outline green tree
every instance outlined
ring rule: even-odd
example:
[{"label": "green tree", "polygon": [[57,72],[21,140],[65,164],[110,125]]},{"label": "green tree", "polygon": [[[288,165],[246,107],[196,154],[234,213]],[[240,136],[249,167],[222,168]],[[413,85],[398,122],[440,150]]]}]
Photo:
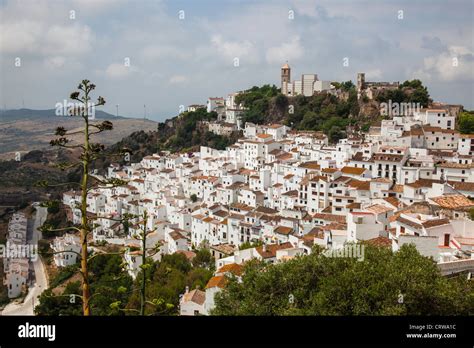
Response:
[{"label": "green tree", "polygon": [[[149,301],[155,304],[146,306],[145,311],[145,315],[172,315],[177,313],[180,295],[184,293],[186,286],[197,286],[204,287],[212,275],[212,271],[203,268],[193,267],[184,254],[178,253],[167,255],[163,255],[161,261],[152,263],[150,268],[146,272],[146,276],[148,280],[149,284],[146,289],[146,298],[153,300]],[[131,294],[126,309],[131,309],[139,307],[140,301],[140,296],[136,292]],[[138,280],[141,276],[140,272],[137,278]]]},{"label": "green tree", "polygon": [[319,124],[318,115],[313,111],[307,111],[304,116],[302,121],[301,122],[299,127],[302,129],[309,130],[317,130],[319,126]]},{"label": "green tree", "polygon": [[459,127],[459,131],[464,134],[474,134],[474,111],[469,111],[465,112],[462,112],[459,116],[459,122],[458,120]]},{"label": "green tree", "polygon": [[212,314],[219,315],[467,315],[474,311],[474,285],[464,277],[450,279],[442,277],[436,264],[432,259],[420,255],[413,245],[403,245],[395,255],[389,248],[383,248],[366,245],[363,260],[359,261],[355,258],[328,257],[317,248],[308,256],[301,256],[287,262],[278,264],[269,264],[262,261],[252,260],[245,265],[241,281],[235,278],[230,277],[224,290],[215,296],[216,307]]},{"label": "green tree", "polygon": [[211,254],[210,250],[206,248],[202,248],[198,250],[197,249],[196,255],[192,261],[193,266],[196,267],[201,267],[209,269],[209,268],[213,267],[214,263],[214,259]]}]

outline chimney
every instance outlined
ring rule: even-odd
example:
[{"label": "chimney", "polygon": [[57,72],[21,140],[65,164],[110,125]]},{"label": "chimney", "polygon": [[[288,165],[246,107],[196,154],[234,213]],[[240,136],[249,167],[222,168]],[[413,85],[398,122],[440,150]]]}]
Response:
[{"label": "chimney", "polygon": [[267,251],[266,244],[263,244],[262,247],[262,251],[265,252]]},{"label": "chimney", "polygon": [[189,286],[186,286],[185,289],[185,294],[189,293]]}]

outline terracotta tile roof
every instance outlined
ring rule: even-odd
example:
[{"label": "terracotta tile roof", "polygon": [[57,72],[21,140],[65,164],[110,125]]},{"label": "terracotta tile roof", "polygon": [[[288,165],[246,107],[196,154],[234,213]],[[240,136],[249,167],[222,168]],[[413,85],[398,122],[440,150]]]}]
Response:
[{"label": "terracotta tile roof", "polygon": [[293,248],[293,245],[289,242],[284,242],[286,243],[278,244],[274,244],[266,245],[265,247],[265,251],[263,251],[264,246],[260,246],[256,248],[256,250],[264,259],[276,257],[276,252],[277,250]]},{"label": "terracotta tile roof", "polygon": [[435,183],[441,183],[441,181],[439,180],[424,179],[420,179],[416,181],[415,182],[406,184],[406,186],[408,186],[416,188],[420,188],[424,187],[431,188],[434,182]]},{"label": "terracotta tile roof", "polygon": [[235,249],[235,247],[231,244],[223,243],[225,244],[222,244],[210,246],[211,249],[215,250],[224,254],[231,255],[234,253]]},{"label": "terracotta tile roof", "polygon": [[300,164],[299,166],[300,168],[315,169],[320,169],[320,165],[315,161],[308,161],[310,162],[305,162]]},{"label": "terracotta tile roof", "polygon": [[352,179],[352,180],[348,182],[348,186],[356,188],[358,190],[362,190],[366,191],[370,190],[370,181],[362,181],[354,179]]},{"label": "terracotta tile roof", "polygon": [[474,182],[447,182],[451,185],[457,190],[464,191],[470,191],[474,192]]},{"label": "terracotta tile roof", "polygon": [[375,161],[381,161],[396,162],[400,162],[403,158],[404,156],[400,154],[393,154],[381,153],[377,153],[372,156],[372,159]]},{"label": "terracotta tile roof", "polygon": [[426,221],[422,223],[423,227],[428,228],[429,228],[450,224],[450,220],[445,218],[443,219],[435,219]]},{"label": "terracotta tile roof", "polygon": [[257,137],[260,138],[264,139],[268,138],[271,138],[272,136],[273,135],[265,134],[257,134]]},{"label": "terracotta tile roof", "polygon": [[392,241],[389,238],[380,236],[379,237],[373,238],[365,241],[365,243],[380,247],[390,247],[390,249],[392,245]]},{"label": "terracotta tile roof", "polygon": [[327,221],[343,223],[347,222],[346,221],[346,217],[345,215],[341,215],[322,213],[315,213],[313,216],[313,218],[322,220]]},{"label": "terracotta tile roof", "polygon": [[401,203],[402,207],[403,207],[407,206],[398,199],[399,198],[393,197],[386,197],[382,199],[387,202],[393,206],[397,208],[401,207],[400,206]]},{"label": "terracotta tile roof", "polygon": [[213,215],[221,217],[226,217],[228,214],[229,213],[224,210],[220,210],[218,211],[213,213]]},{"label": "terracotta tile roof", "polygon": [[292,233],[293,231],[293,229],[289,227],[283,226],[279,226],[273,231],[276,233],[284,235],[288,235]]},{"label": "terracotta tile roof", "polygon": [[169,233],[169,236],[174,240],[186,239],[186,237],[185,237],[178,231],[173,231]]},{"label": "terracotta tile roof", "polygon": [[180,250],[176,251],[176,253],[182,254],[186,256],[186,258],[190,261],[192,261],[196,255],[197,254],[192,251]]},{"label": "terracotta tile roof", "polygon": [[223,275],[219,275],[221,276],[215,276],[211,278],[208,282],[206,286],[206,289],[215,287],[224,288],[225,285],[227,281],[226,277]]},{"label": "terracotta tile roof", "polygon": [[347,230],[347,225],[344,221],[344,223],[340,222],[331,222],[331,223],[323,227],[322,226],[323,230]]},{"label": "terracotta tile roof", "polygon": [[296,196],[297,198],[298,194],[298,191],[296,190],[291,190],[289,191],[288,191],[282,194],[284,196]]},{"label": "terracotta tile roof", "polygon": [[183,295],[183,302],[192,302],[196,303],[200,305],[203,305],[205,301],[205,292],[198,289],[195,289]]},{"label": "terracotta tile roof", "polygon": [[430,199],[441,207],[447,209],[464,209],[474,207],[474,201],[470,200],[470,199],[463,195],[458,194],[460,195],[454,194],[456,195],[447,195],[436,197],[430,198]]},{"label": "terracotta tile roof", "polygon": [[400,216],[396,218],[396,222],[397,221],[403,224],[413,227],[417,229],[421,229],[422,227],[422,225],[418,223],[407,219]]},{"label": "terracotta tile roof", "polygon": [[403,193],[404,185],[398,184],[394,184],[392,188],[391,189],[392,192],[401,193]]},{"label": "terracotta tile roof", "polygon": [[372,182],[383,183],[392,183],[392,180],[391,180],[387,178],[376,178],[371,180]]},{"label": "terracotta tile roof", "polygon": [[385,212],[393,211],[393,208],[389,208],[383,205],[379,204],[375,204],[373,205],[368,207],[365,209],[376,214],[387,213]]},{"label": "terracotta tile roof", "polygon": [[233,263],[222,266],[220,269],[217,270],[216,274],[218,274],[223,273],[221,274],[227,273],[231,273],[237,276],[241,276],[243,272],[243,266],[239,264]]},{"label": "terracotta tile roof", "polygon": [[361,168],[346,166],[341,169],[341,171],[342,173],[347,174],[359,175],[363,174],[366,170],[365,168]]},{"label": "terracotta tile roof", "polygon": [[464,164],[449,162],[445,162],[438,165],[439,167],[448,168],[467,169],[474,168],[474,163],[468,164]]},{"label": "terracotta tile roof", "polygon": [[266,207],[260,206],[254,211],[268,214],[277,214],[278,212],[278,210]]}]

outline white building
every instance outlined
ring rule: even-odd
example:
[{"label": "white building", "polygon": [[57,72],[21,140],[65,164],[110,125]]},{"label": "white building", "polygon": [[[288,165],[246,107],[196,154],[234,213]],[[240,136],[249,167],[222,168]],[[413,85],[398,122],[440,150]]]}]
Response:
[{"label": "white building", "polygon": [[72,234],[66,234],[60,237],[56,237],[51,245],[51,249],[53,250],[54,254],[53,256],[56,266],[60,267],[64,267],[75,264],[78,260],[78,257],[81,251],[81,246],[79,237]]}]

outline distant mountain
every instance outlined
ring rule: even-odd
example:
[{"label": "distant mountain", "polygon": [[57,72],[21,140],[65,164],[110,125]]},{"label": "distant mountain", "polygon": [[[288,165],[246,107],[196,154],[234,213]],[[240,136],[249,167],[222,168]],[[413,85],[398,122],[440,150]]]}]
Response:
[{"label": "distant mountain", "polygon": [[[8,110],[0,112],[0,159],[14,159],[17,152],[24,153],[34,150],[42,150],[50,148],[49,142],[55,137],[54,132],[57,127],[61,126],[71,131],[77,131],[83,128],[83,121],[81,117],[63,116],[56,116],[56,109],[43,110],[21,109],[15,110]],[[95,114],[96,123],[106,119],[112,122],[115,128],[111,131],[93,137],[95,142],[99,142],[105,145],[111,145],[126,137],[134,132],[141,131],[156,131],[158,123],[153,120],[117,117],[105,112],[97,110]],[[72,141],[82,141],[80,133],[70,137]]]}]

